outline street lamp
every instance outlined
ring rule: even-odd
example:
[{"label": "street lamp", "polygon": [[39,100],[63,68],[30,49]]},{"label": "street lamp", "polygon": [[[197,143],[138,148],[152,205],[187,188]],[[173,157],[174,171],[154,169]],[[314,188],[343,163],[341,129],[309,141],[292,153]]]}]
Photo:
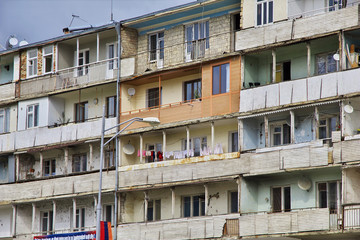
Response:
[{"label": "street lamp", "polygon": [[[107,129],[105,129],[105,104],[103,107],[102,123],[101,138],[100,163],[100,165],[99,170],[100,168],[99,185],[98,199],[97,208],[97,212],[96,233],[96,240],[100,240],[100,225],[102,208],[101,203],[102,180],[103,158],[104,146],[105,146],[110,143],[113,139],[117,137],[127,128],[132,124],[135,122],[144,122],[148,123],[152,125],[159,124],[160,122],[158,118],[154,117],[148,117],[144,118],[136,117],[125,121]],[[117,128],[125,124],[127,124],[123,128],[116,132],[116,134],[109,139],[109,140],[104,143],[104,138],[105,132],[106,132],[112,129]]]}]

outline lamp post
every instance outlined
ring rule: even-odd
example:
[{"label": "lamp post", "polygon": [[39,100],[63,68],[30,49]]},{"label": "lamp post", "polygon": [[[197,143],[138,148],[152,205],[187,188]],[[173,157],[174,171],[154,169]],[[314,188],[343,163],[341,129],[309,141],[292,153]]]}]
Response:
[{"label": "lamp post", "polygon": [[[110,143],[113,139],[118,137],[122,132],[132,124],[135,122],[145,122],[151,124],[159,124],[160,122],[158,118],[152,117],[142,118],[136,117],[125,121],[107,129],[105,129],[105,104],[103,107],[101,137],[100,164],[100,168],[99,166],[100,171],[99,182],[98,201],[97,206],[97,212],[96,233],[96,240],[100,240],[100,225],[102,208],[101,203],[102,180],[102,176],[104,147],[105,146]],[[106,132],[112,129],[117,128],[125,124],[126,124],[123,128],[117,131],[114,136],[112,136],[109,140],[104,143],[104,136]]]}]

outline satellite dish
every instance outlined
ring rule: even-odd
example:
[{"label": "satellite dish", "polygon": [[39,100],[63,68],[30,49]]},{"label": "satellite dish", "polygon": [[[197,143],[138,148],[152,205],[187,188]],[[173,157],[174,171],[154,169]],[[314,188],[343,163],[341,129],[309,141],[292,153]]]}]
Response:
[{"label": "satellite dish", "polygon": [[18,44],[18,40],[15,36],[11,35],[8,39],[6,43],[6,48],[9,49],[13,48],[14,47]]},{"label": "satellite dish", "polygon": [[312,184],[311,180],[310,179],[306,177],[303,177],[299,179],[298,182],[298,187],[303,190],[306,191],[307,191],[311,188]]},{"label": "satellite dish", "polygon": [[339,61],[340,59],[340,57],[338,53],[336,53],[333,55],[333,59],[336,61]]},{"label": "satellite dish", "polygon": [[352,106],[348,104],[344,106],[344,111],[349,114],[351,114],[354,110]]},{"label": "satellite dish", "polygon": [[123,152],[127,155],[132,155],[135,151],[135,149],[133,145],[129,143],[123,146]]},{"label": "satellite dish", "polygon": [[29,43],[25,40],[21,40],[23,41],[20,41],[19,46],[23,46],[28,44]]},{"label": "satellite dish", "polygon": [[129,88],[128,91],[128,95],[132,97],[133,96],[135,95],[135,89],[133,88]]}]

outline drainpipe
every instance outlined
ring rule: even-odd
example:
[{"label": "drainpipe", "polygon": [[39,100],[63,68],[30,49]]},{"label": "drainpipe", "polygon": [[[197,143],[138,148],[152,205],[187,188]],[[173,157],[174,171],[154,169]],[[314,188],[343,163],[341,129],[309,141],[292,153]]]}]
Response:
[{"label": "drainpipe", "polygon": [[[118,57],[118,62],[117,67],[118,67],[116,91],[116,124],[118,125],[120,121],[119,116],[119,111],[120,109],[119,104],[120,98],[119,100],[120,92],[120,85],[121,63],[121,25],[120,21],[115,23],[115,27],[118,37],[118,45],[117,49]],[[118,196],[117,192],[119,187],[119,174],[118,170],[119,160],[119,140],[117,136],[115,139],[115,167],[116,171],[115,176],[115,188],[114,213],[115,211],[114,224],[115,232],[114,236],[114,240],[117,240],[117,236],[118,214]],[[117,133],[120,129],[118,126],[117,131]]]}]

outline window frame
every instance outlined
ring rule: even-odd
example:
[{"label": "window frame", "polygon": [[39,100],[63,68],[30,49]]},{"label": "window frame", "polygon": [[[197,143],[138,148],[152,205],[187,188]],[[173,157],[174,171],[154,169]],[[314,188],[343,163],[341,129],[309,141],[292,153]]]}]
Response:
[{"label": "window frame", "polygon": [[[292,207],[291,200],[291,186],[289,185],[284,185],[282,186],[272,186],[271,189],[271,212],[275,213],[284,212],[290,212],[292,210],[291,205]],[[279,211],[275,211],[274,206],[274,194],[273,190],[280,188],[281,190],[281,210]],[[287,189],[287,187],[290,191],[290,197],[289,201],[290,209],[285,209],[285,204],[286,206],[285,199],[285,189]]]},{"label": "window frame", "polygon": [[[162,102],[162,86],[160,89],[160,95],[159,92],[159,87],[154,87],[156,88],[150,88],[146,90],[146,107],[151,109],[155,108],[159,108],[161,106]],[[150,95],[150,91],[158,91],[156,95],[157,97],[158,95],[157,99],[151,100],[149,99]],[[155,101],[156,104],[156,101],[158,101],[158,105],[154,105],[150,106],[150,102],[153,101]],[[160,100],[159,98],[160,96]]]},{"label": "window frame", "polygon": [[[82,49],[77,52],[76,50],[75,53],[75,60],[77,60],[76,65],[77,69],[75,70],[77,74],[76,75],[77,77],[87,75],[89,71],[90,57],[90,49],[88,48],[85,49]],[[80,59],[82,59],[83,62],[80,66]],[[82,54],[82,57],[80,57],[80,54]],[[76,55],[77,54],[78,54],[77,58]]]},{"label": "window frame", "polygon": [[[188,81],[185,81],[183,84],[183,101],[186,102],[198,99],[201,99],[202,95],[202,80],[201,78],[199,79],[192,80]],[[189,99],[187,99],[187,85],[190,84],[191,84],[191,98]],[[199,96],[195,96],[195,92],[194,87],[196,83],[197,85],[198,88],[200,83],[200,92]]]},{"label": "window frame", "polygon": [[[157,221],[161,220],[161,199],[150,199],[152,200],[148,200],[147,209],[147,217],[146,221]],[[150,210],[151,208],[152,210],[152,215],[149,214]],[[150,216],[152,216],[152,217],[150,220]],[[150,205],[151,202],[151,207]],[[158,203],[159,205],[156,204]]]},{"label": "window frame", "polygon": [[[225,62],[220,64],[214,65],[212,67],[212,95],[216,95],[229,93],[231,91],[231,87],[230,66],[230,62]],[[218,67],[219,67],[218,82],[219,80],[219,91],[218,93],[214,93],[214,85],[215,81],[214,76],[215,75],[214,70],[214,69]],[[229,70],[225,73],[226,79],[224,80],[225,82],[225,89],[224,93],[222,90],[223,90],[221,86],[222,86],[222,66],[223,66],[227,65],[229,66],[224,68]]]},{"label": "window frame", "polygon": [[[72,155],[72,171],[73,173],[86,172],[87,170],[87,154],[85,153],[76,154]],[[80,167],[79,171],[76,171],[76,168],[75,161],[79,161]]]},{"label": "window frame", "polygon": [[[205,194],[195,194],[191,195],[186,195],[181,197],[182,202],[181,205],[182,207],[181,216],[185,218],[190,217],[195,217],[204,216],[206,215],[205,210],[206,206],[205,205]],[[186,216],[185,211],[185,198],[189,198],[188,197],[190,198],[190,215],[188,216]],[[199,199],[199,214],[194,216],[194,198],[195,198],[198,197]]]},{"label": "window frame", "polygon": [[[255,27],[257,27],[266,26],[274,23],[274,1],[272,0],[258,0],[256,1],[255,14]],[[272,6],[271,20],[270,17],[270,2]],[[260,19],[261,23],[259,25],[259,5],[260,7]],[[266,6],[266,14],[264,14],[264,6]]]},{"label": "window frame", "polygon": [[[36,48],[34,48],[27,51],[27,77],[34,77],[38,75],[38,49]],[[35,57],[30,57],[29,55],[34,52],[36,52]],[[32,70],[32,74],[30,74],[30,69]]]},{"label": "window frame", "polygon": [[114,204],[112,203],[107,203],[103,204],[103,216],[102,214],[103,221],[105,221],[110,222],[106,220],[108,220],[107,207],[110,207],[111,209],[111,215],[110,217],[111,221],[110,221],[112,226],[113,226],[115,221],[114,222],[115,218],[114,209]]},{"label": "window frame", "polygon": [[74,105],[75,110],[75,114],[74,119],[75,117],[75,123],[79,123],[84,122],[88,120],[88,101],[85,101],[81,102],[75,103],[75,107]]},{"label": "window frame", "polygon": [[[148,34],[148,54],[149,52],[148,60],[150,63],[154,63],[158,61],[164,60],[164,46],[165,40],[164,42],[165,36],[165,31],[162,30],[157,32],[151,33]],[[152,42],[151,39],[154,35],[155,37],[155,46],[152,46]],[[162,35],[162,36],[159,35],[163,34]],[[162,46],[160,45],[163,44]],[[156,48],[151,48],[154,47]]]},{"label": "window frame", "polygon": [[[210,26],[209,19],[202,19],[204,20],[184,24],[184,30],[185,40],[184,38],[185,46],[185,56],[187,61],[190,61],[196,59],[205,57],[205,53],[210,47]],[[189,33],[188,28],[191,28],[191,39],[187,39],[190,37],[188,37]],[[203,37],[201,32],[202,31],[203,28]]]},{"label": "window frame", "polygon": [[[229,191],[228,194],[228,213],[239,213],[238,198],[238,191]],[[236,194],[236,211],[232,211],[233,209],[233,201],[232,196],[234,194]]]},{"label": "window frame", "polygon": [[[316,69],[315,75],[320,75],[337,72],[339,71],[338,60],[337,62],[334,58],[333,60],[333,56],[336,52],[334,51],[329,52],[319,53],[315,55],[315,71]],[[321,57],[325,57],[325,63],[324,61],[325,67],[325,72],[323,73],[319,73],[319,60]],[[332,58],[333,63],[331,64],[335,64],[335,70],[333,71],[328,71],[328,69],[330,65],[329,61],[328,63],[329,58],[328,58],[329,56],[331,60]]]},{"label": "window frame", "polygon": [[[288,125],[286,121],[276,121],[278,122],[273,122],[269,124],[270,128],[270,146],[273,147],[281,146],[286,145],[291,143],[291,126],[287,126],[289,127],[289,138],[287,143],[284,143],[284,125]],[[274,143],[274,137],[275,133],[280,135],[280,144],[276,145]],[[275,128],[277,127],[281,127],[281,132],[275,132]]]},{"label": "window frame", "polygon": [[[318,129],[319,136],[318,137],[319,139],[323,139],[326,140],[331,138],[332,136],[332,131],[336,131],[337,126],[340,124],[340,116],[336,114],[331,115],[329,114],[321,116],[320,116],[319,120]],[[325,128],[326,134],[325,138],[320,136],[321,133],[320,128]],[[332,127],[331,123],[332,119],[336,119],[335,130],[332,129]],[[321,121],[325,121],[325,124],[321,124]]]},{"label": "window frame", "polygon": [[[116,42],[112,42],[110,43],[106,43],[106,59],[108,60],[107,63],[107,71],[113,70],[118,68],[117,64],[118,62],[118,43]],[[114,55],[111,59],[110,56],[110,46],[113,46],[113,52],[112,54]],[[90,54],[89,57],[90,59]]]},{"label": "window frame", "polygon": [[[48,159],[44,160],[43,169],[43,176],[52,176],[56,175],[56,159],[54,158],[52,159]],[[48,167],[49,169],[47,174],[47,172],[47,163],[49,163],[49,167]]]},{"label": "window frame", "polygon": [[[39,107],[39,103],[34,103],[36,104],[30,104],[26,106],[26,129],[34,128],[39,126],[39,113],[40,109]],[[32,116],[32,123],[30,126],[30,116]],[[31,106],[33,110],[30,111],[29,109]]]},{"label": "window frame", "polygon": [[82,206],[77,206],[75,211],[76,211],[75,215],[75,219],[73,219],[73,209],[71,206],[70,211],[70,220],[72,224],[70,225],[73,227],[72,231],[75,232],[81,231],[85,230],[86,226],[86,207]]},{"label": "window frame", "polygon": [[10,108],[0,108],[0,120],[2,116],[2,130],[0,127],[0,134],[6,133],[10,132]]},{"label": "window frame", "polygon": [[[47,210],[43,211],[40,211],[40,231],[41,233],[50,234],[53,232],[53,211],[51,210]],[[44,219],[47,219],[46,226],[44,226]],[[46,214],[47,214],[47,216],[43,216]],[[45,231],[44,228],[44,227],[46,227]]]},{"label": "window frame", "polygon": [[[341,208],[342,187],[342,183],[341,180],[331,180],[329,181],[321,181],[316,183],[316,194],[317,200],[316,200],[318,209],[319,208],[328,208],[331,214],[332,213],[337,213]],[[333,209],[329,207],[330,201],[329,202],[330,197],[329,190],[329,184],[332,183],[336,183],[336,207],[337,208]],[[321,207],[320,200],[320,194],[319,185],[321,184],[326,184],[326,196],[327,194],[326,203],[327,207]]]},{"label": "window frame", "polygon": [[[116,117],[116,105],[117,99],[116,95],[114,96],[110,96],[106,97],[106,117],[108,118],[112,117]],[[112,99],[113,99],[113,109],[111,109],[110,107],[109,100]],[[110,109],[113,110],[113,114],[109,114],[110,110]]]},{"label": "window frame", "polygon": [[[54,46],[52,45],[48,45],[50,46],[46,46],[42,48],[42,56],[43,54],[42,59],[43,57],[42,64],[42,68],[43,74],[47,74],[55,72],[54,71]],[[46,63],[46,58],[48,57],[51,56],[51,70],[47,72],[46,69],[47,63],[46,65],[47,61]],[[51,47],[51,53],[45,53],[45,49]]]}]

